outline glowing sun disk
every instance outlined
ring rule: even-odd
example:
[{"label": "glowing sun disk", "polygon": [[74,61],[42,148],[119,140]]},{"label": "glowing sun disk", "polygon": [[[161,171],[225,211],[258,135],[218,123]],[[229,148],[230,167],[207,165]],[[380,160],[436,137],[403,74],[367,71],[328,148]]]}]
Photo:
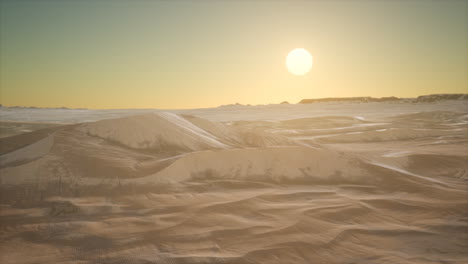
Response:
[{"label": "glowing sun disk", "polygon": [[303,75],[310,71],[310,70],[312,66],[313,59],[311,54],[306,50],[302,48],[298,48],[291,51],[290,51],[286,58],[286,64],[288,71],[295,75]]}]

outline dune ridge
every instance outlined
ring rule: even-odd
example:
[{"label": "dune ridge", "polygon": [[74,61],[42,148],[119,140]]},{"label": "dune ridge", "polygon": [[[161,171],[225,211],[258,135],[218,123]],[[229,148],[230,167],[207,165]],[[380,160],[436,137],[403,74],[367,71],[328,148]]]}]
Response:
[{"label": "dune ridge", "polygon": [[222,124],[218,124],[198,118],[189,116],[182,116],[166,112],[127,117],[117,119],[103,120],[92,123],[87,123],[82,125],[77,129],[90,135],[117,142],[126,146],[137,149],[156,149],[164,151],[177,151],[181,152],[194,151],[206,149],[222,149],[245,145],[252,146],[278,145],[293,144],[288,139],[278,136],[263,134],[258,135],[237,129],[229,128]]}]

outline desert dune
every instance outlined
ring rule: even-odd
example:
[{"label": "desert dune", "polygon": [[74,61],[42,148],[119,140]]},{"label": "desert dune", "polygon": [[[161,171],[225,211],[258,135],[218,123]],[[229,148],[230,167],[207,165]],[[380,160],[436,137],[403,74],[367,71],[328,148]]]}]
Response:
[{"label": "desert dune", "polygon": [[3,121],[23,126],[20,122],[56,124],[26,131],[9,132],[8,137],[0,138],[0,263],[396,263],[468,263],[468,108],[465,100],[435,101],[428,97],[418,103],[404,101],[360,102],[321,102],[310,104],[287,104],[264,106],[233,106],[208,109],[178,110],[81,110],[45,109],[0,109]]}]

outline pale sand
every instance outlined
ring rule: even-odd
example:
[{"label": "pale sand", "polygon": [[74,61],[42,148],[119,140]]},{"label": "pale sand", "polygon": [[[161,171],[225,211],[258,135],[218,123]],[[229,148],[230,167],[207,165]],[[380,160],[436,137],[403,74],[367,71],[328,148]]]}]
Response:
[{"label": "pale sand", "polygon": [[458,103],[398,104],[398,109],[387,103],[353,104],[328,104],[320,111],[313,106],[293,105],[265,107],[193,110],[180,113],[160,111],[133,116],[121,112],[116,119],[94,118],[101,121],[55,127],[0,139],[1,152],[0,161],[0,263],[346,263],[468,263],[468,111],[466,104]]}]

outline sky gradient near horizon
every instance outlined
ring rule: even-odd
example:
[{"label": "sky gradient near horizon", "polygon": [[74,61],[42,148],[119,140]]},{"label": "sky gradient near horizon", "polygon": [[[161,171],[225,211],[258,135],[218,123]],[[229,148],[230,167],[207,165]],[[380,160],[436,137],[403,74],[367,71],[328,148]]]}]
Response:
[{"label": "sky gradient near horizon", "polygon": [[[0,25],[0,103],[6,106],[113,108],[189,108],[212,107],[229,103],[258,104],[279,103],[284,100],[294,103],[306,98],[362,96],[388,96],[409,97],[437,93],[468,93],[468,1],[433,1],[429,0],[391,1],[212,1],[152,1],[148,0],[52,1],[1,0]],[[304,76],[295,76],[288,72],[285,65],[286,54],[294,48],[306,48],[314,58],[312,70]]]}]

